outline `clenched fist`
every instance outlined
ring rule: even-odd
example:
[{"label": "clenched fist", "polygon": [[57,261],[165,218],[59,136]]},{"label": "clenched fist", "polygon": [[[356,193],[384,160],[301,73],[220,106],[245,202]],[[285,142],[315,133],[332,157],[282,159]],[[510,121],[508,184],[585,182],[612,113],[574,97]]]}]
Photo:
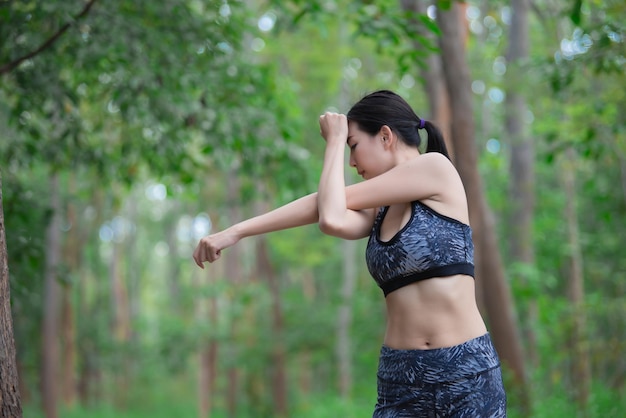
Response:
[{"label": "clenched fist", "polygon": [[236,244],[241,238],[230,228],[218,233],[212,234],[202,238],[194,251],[193,256],[196,263],[199,267],[204,268],[203,262],[207,261],[211,263],[220,258],[222,250]]},{"label": "clenched fist", "polygon": [[326,141],[328,143],[336,141],[341,141],[344,146],[348,135],[348,124],[346,115],[332,112],[327,112],[319,117],[320,131],[322,136]]}]

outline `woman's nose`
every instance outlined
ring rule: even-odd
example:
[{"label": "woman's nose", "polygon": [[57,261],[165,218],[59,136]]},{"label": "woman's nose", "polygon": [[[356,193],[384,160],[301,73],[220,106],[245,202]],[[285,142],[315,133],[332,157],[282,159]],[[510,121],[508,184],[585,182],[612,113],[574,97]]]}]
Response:
[{"label": "woman's nose", "polygon": [[350,154],[349,161],[349,165],[352,167],[356,167],[356,163],[354,158]]}]

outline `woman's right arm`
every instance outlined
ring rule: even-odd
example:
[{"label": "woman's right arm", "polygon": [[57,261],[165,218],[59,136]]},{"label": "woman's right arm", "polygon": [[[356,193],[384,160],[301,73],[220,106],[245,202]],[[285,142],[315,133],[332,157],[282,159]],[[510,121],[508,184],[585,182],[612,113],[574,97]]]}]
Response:
[{"label": "woman's right arm", "polygon": [[220,232],[209,235],[201,239],[193,254],[196,264],[202,268],[204,261],[213,262],[220,258],[222,250],[235,244],[242,238],[315,223],[318,222],[317,193],[312,193],[264,214],[240,222]]}]

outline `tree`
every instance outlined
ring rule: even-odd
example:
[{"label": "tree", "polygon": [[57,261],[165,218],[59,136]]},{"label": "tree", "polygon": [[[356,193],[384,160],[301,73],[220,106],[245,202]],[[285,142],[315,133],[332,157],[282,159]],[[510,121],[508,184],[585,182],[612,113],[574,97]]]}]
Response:
[{"label": "tree", "polygon": [[[449,97],[444,80],[441,57],[438,51],[429,51],[419,42],[414,39],[413,43],[415,50],[425,50],[427,55],[425,61],[425,65],[420,65],[420,74],[423,80],[423,87],[428,98],[429,108],[429,117],[441,129],[450,156],[454,160],[454,150],[450,132],[451,121]],[[432,29],[424,27],[414,16],[426,16],[427,8],[427,2],[422,0],[401,0],[402,8],[410,14],[409,21],[413,27],[413,31],[423,37],[431,40],[433,44],[436,44],[436,34]]]},{"label": "tree", "polygon": [[577,159],[573,149],[568,149],[563,158],[560,171],[564,190],[566,196],[565,219],[567,227],[568,245],[569,249],[566,260],[568,277],[567,284],[567,295],[571,305],[571,317],[568,336],[572,350],[571,372],[574,391],[574,400],[582,412],[586,414],[590,392],[591,380],[591,368],[586,334],[587,328],[587,315],[584,303],[585,293],[584,289],[583,252],[581,248],[576,193],[576,164]]},{"label": "tree", "polygon": [[449,10],[438,9],[437,20],[442,32],[440,39],[444,72],[451,105],[452,121],[451,131],[456,157],[455,162],[465,186],[469,203],[470,221],[473,229],[476,246],[477,282],[482,289],[489,323],[495,346],[505,366],[513,372],[517,388],[522,394],[522,403],[526,403],[527,379],[512,297],[506,279],[498,244],[493,217],[485,197],[482,180],[478,171],[478,164],[471,96],[471,80],[463,40],[463,35],[458,24],[460,18],[461,6],[454,1]]},{"label": "tree", "polygon": [[[287,355],[284,341],[285,335],[281,293],[280,292],[280,286],[279,275],[272,263],[269,254],[266,237],[260,236],[255,240],[257,273],[260,279],[267,281],[267,285],[270,291],[271,301],[271,329],[273,344],[271,351],[271,388],[273,403],[273,416],[278,417],[288,417],[288,393],[287,370],[286,364],[287,360]],[[268,207],[266,204],[260,204],[257,213],[266,213]]]},{"label": "tree", "polygon": [[3,361],[0,361],[0,417],[5,418],[22,418],[22,409],[19,388],[19,383],[16,359],[16,354],[11,310],[9,276],[8,261],[5,232],[4,215],[2,201],[2,178],[0,174],[0,357]]},{"label": "tree", "polygon": [[[510,142],[510,193],[511,211],[509,219],[511,234],[510,244],[511,260],[517,267],[513,275],[528,287],[533,278],[528,275],[534,268],[533,218],[535,199],[534,161],[535,157],[533,140],[528,136],[525,127],[525,119],[528,111],[524,95],[524,88],[528,83],[524,76],[528,58],[528,11],[529,5],[527,0],[512,0],[512,21],[510,27],[507,57],[507,66],[505,112],[505,126],[507,137]],[[526,337],[529,356],[533,365],[537,364],[535,325],[537,316],[537,304],[531,300],[527,304],[524,333]]]}]

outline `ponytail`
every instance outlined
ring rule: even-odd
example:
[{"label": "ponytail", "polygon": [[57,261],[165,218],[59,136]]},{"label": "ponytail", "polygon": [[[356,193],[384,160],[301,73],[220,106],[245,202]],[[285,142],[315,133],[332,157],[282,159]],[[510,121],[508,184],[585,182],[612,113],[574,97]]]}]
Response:
[{"label": "ponytail", "polygon": [[428,134],[426,152],[438,152],[450,159],[445,142],[443,136],[441,132],[437,127],[437,126],[430,122],[422,119],[418,125],[418,129],[424,128]]}]

